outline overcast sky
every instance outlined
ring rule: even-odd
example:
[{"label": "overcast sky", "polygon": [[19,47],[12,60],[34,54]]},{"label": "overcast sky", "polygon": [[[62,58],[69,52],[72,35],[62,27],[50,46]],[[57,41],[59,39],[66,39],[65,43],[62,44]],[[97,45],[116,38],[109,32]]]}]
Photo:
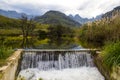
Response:
[{"label": "overcast sky", "polygon": [[28,14],[37,15],[35,14],[40,15],[41,15],[45,13],[47,11],[51,10],[55,10],[60,11],[68,15],[71,14],[76,15],[74,14],[78,14],[82,17],[86,17],[88,18],[95,17],[97,15],[104,13],[113,9],[114,7],[119,6],[120,6],[120,0],[0,0],[0,9],[9,10],[14,10],[18,12],[23,12]]}]

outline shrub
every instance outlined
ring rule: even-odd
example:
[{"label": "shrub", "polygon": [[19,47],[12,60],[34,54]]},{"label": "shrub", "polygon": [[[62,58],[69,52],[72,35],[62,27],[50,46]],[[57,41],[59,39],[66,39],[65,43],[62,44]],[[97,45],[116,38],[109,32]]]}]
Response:
[{"label": "shrub", "polygon": [[103,62],[108,68],[112,68],[114,66],[120,66],[120,40],[119,42],[113,43],[111,43],[105,46],[103,51],[101,55],[103,58]]},{"label": "shrub", "polygon": [[10,46],[9,48],[4,47],[0,47],[0,59],[6,59],[8,57],[12,54],[13,50]]}]

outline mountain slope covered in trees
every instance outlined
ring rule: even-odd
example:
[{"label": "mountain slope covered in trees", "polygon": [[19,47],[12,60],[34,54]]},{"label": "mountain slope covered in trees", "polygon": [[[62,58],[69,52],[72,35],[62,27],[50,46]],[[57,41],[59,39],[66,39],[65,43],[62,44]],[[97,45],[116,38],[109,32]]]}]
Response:
[{"label": "mountain slope covered in trees", "polygon": [[60,25],[71,27],[80,26],[81,24],[77,22],[65,15],[65,14],[58,11],[49,11],[44,14],[45,15],[35,17],[35,21],[36,21],[43,24],[54,24],[52,25],[58,24],[62,24]]},{"label": "mountain slope covered in trees", "polygon": [[4,29],[13,28],[17,28],[19,24],[19,20],[10,18],[0,15],[0,29]]},{"label": "mountain slope covered in trees", "polygon": [[113,16],[120,15],[120,6],[119,6],[117,7],[116,7],[112,10],[108,12],[103,15],[102,14],[102,18],[112,18]]}]

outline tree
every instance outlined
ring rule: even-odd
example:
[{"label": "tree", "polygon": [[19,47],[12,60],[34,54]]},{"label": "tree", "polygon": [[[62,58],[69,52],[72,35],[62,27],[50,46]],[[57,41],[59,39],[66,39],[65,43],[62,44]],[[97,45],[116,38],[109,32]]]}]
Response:
[{"label": "tree", "polygon": [[69,42],[74,36],[74,34],[72,33],[74,33],[72,29],[68,27],[65,27],[60,24],[56,24],[58,25],[51,25],[48,29],[48,34],[47,32],[48,36],[49,40],[50,39],[49,43],[52,44],[53,43],[57,45],[58,46],[59,46],[64,43],[69,43]]},{"label": "tree", "polygon": [[43,30],[39,30],[38,32],[39,40],[42,40],[46,38],[47,37],[47,33]]},{"label": "tree", "polygon": [[28,39],[29,35],[31,38],[33,36],[33,32],[35,28],[36,25],[33,19],[34,18],[28,19],[28,18],[24,13],[21,17],[20,22],[21,25],[20,26],[22,33],[23,38],[22,45],[23,48],[27,48],[29,44]]}]

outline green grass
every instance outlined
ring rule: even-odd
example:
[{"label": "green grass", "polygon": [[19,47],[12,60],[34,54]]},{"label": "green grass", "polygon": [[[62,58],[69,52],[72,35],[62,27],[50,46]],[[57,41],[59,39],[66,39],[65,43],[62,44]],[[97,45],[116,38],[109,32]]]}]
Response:
[{"label": "green grass", "polygon": [[0,35],[7,36],[14,36],[22,34],[21,33],[20,29],[16,29],[12,28],[14,29],[0,29]]},{"label": "green grass", "polygon": [[10,47],[8,48],[4,47],[0,47],[0,66],[7,64],[6,63],[6,59],[10,56],[12,55],[13,51],[14,50]]},{"label": "green grass", "polygon": [[120,40],[119,42],[113,43],[111,43],[105,46],[103,51],[101,55],[103,59],[103,63],[110,69],[113,67],[118,66],[120,66]]}]

